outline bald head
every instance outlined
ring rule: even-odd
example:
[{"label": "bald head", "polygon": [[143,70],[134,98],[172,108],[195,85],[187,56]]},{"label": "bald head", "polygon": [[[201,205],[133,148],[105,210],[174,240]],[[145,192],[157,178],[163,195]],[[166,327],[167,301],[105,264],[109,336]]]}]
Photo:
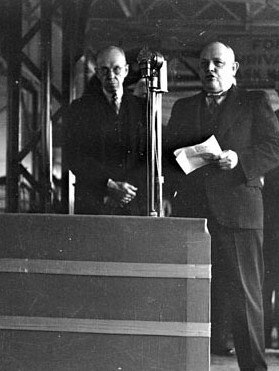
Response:
[{"label": "bald head", "polygon": [[203,56],[209,53],[216,52],[216,50],[224,55],[226,55],[227,60],[233,62],[235,62],[235,56],[234,52],[231,47],[223,43],[216,41],[217,42],[212,42],[204,47],[202,51],[201,50],[200,58],[203,58]]},{"label": "bald head", "polygon": [[205,47],[202,51],[200,55],[200,77],[205,91],[215,93],[220,93],[228,90],[231,86],[235,80],[235,76],[239,66],[238,62],[235,61],[235,56],[233,50],[228,46],[220,42],[212,42]]},{"label": "bald head", "polygon": [[109,46],[100,50],[97,55],[97,64],[98,64],[104,59],[111,55],[117,55],[119,58],[124,60],[126,65],[126,59],[124,50],[122,48],[115,46]]}]

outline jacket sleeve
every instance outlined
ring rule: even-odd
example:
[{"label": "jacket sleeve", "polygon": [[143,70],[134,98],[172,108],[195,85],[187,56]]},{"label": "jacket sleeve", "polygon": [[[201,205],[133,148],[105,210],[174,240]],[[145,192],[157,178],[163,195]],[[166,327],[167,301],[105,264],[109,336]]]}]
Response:
[{"label": "jacket sleeve", "polygon": [[164,186],[163,189],[164,193],[164,197],[171,199],[174,195],[178,188],[178,187],[184,176],[183,172],[180,169],[175,159],[174,150],[178,148],[182,138],[183,140],[183,135],[180,130],[181,122],[181,112],[183,112],[182,105],[183,104],[181,100],[179,100],[174,103],[171,113],[171,117],[167,125],[163,129],[163,154],[162,158],[163,166]]},{"label": "jacket sleeve", "polygon": [[247,180],[251,180],[257,177],[263,176],[265,173],[279,165],[279,126],[277,118],[270,104],[267,94],[261,91],[252,91],[249,93],[251,99],[249,101],[252,105],[251,109],[253,113],[252,134],[252,144],[238,153],[241,166]]},{"label": "jacket sleeve", "polygon": [[63,148],[66,164],[67,166],[74,174],[77,177],[87,184],[99,182],[105,185],[110,177],[110,172],[98,159],[101,155],[102,147],[101,143],[95,144],[92,152],[92,144],[90,151],[86,149],[90,145],[89,138],[84,137],[82,127],[83,123],[82,116],[87,113],[83,111],[79,100],[75,100],[69,107],[66,113],[63,128],[63,136],[64,144]]}]

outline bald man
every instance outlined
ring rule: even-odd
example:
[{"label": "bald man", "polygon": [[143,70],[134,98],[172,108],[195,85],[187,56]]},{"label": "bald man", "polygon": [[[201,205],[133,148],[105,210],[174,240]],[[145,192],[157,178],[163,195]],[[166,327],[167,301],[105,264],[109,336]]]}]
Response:
[{"label": "bald man", "polygon": [[74,206],[76,214],[132,215],[142,215],[146,211],[144,198],[145,188],[143,173],[145,165],[145,147],[146,137],[144,100],[134,96],[124,89],[123,84],[129,70],[124,51],[120,48],[115,46],[109,46],[100,51],[97,56],[96,76],[92,79],[90,86],[80,99],[74,101],[68,110],[64,130],[65,143],[64,147],[65,155],[69,168],[74,174],[76,178],[75,189],[75,202]]},{"label": "bald man", "polygon": [[[212,244],[212,347],[217,338],[218,329],[222,328],[222,310],[227,305],[226,298],[229,300],[229,304],[234,342],[240,370],[266,370],[262,296],[263,270],[263,210],[262,197],[263,175],[279,164],[279,129],[276,117],[264,92],[242,90],[235,86],[236,76],[239,65],[235,60],[234,51],[228,46],[219,42],[212,42],[201,51],[199,67],[203,90],[195,96],[178,100],[173,107],[170,120],[164,135],[164,148],[167,167],[165,168],[166,188],[169,196],[176,195],[172,200],[173,216],[207,218]],[[209,138],[211,134],[215,136],[223,151],[219,156],[204,155],[209,164],[185,176],[175,160],[174,149],[197,144]]]}]

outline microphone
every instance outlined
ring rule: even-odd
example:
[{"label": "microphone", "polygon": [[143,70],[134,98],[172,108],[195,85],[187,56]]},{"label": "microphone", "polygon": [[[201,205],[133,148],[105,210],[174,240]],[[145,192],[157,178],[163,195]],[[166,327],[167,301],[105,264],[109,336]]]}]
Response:
[{"label": "microphone", "polygon": [[139,53],[137,59],[141,72],[142,77],[146,78],[147,77],[152,77],[154,73],[158,72],[158,71],[162,66],[164,62],[164,58],[161,53],[157,52],[151,52],[148,48],[144,47],[143,47]]}]

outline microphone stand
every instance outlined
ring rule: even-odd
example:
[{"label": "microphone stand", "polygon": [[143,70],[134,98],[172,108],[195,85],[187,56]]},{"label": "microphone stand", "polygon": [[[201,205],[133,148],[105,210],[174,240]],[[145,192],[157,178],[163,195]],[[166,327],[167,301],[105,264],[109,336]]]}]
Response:
[{"label": "microphone stand", "polygon": [[141,68],[142,76],[146,78],[147,92],[148,121],[147,124],[147,205],[147,212],[149,216],[156,217],[164,217],[163,202],[163,186],[164,178],[162,174],[162,94],[167,91],[167,70],[166,61],[160,59],[160,64],[156,65],[156,68],[152,67],[152,63],[154,63],[151,58],[140,63],[140,68],[144,63],[144,68]]}]

